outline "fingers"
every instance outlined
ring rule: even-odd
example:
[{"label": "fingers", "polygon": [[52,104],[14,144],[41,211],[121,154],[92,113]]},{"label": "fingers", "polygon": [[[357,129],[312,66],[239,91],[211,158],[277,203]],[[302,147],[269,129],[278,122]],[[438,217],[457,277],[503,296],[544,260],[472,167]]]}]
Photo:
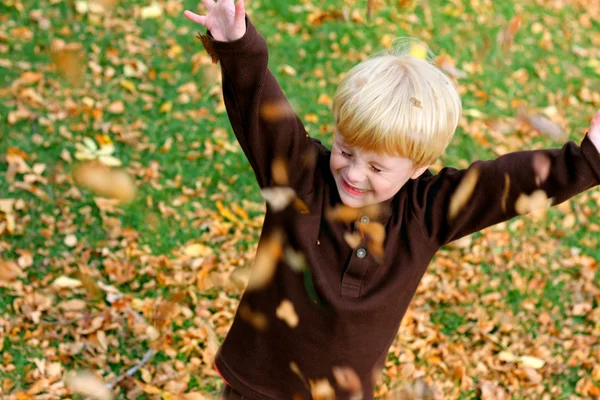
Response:
[{"label": "fingers", "polygon": [[202,2],[207,9],[208,10],[212,9],[216,4],[214,0],[202,0]]},{"label": "fingers", "polygon": [[238,0],[238,1],[235,6],[235,22],[236,24],[240,24],[245,27],[245,13],[244,0]]},{"label": "fingers", "polygon": [[188,10],[184,11],[184,16],[190,20],[201,25],[206,26],[206,16],[202,16],[194,13]]}]

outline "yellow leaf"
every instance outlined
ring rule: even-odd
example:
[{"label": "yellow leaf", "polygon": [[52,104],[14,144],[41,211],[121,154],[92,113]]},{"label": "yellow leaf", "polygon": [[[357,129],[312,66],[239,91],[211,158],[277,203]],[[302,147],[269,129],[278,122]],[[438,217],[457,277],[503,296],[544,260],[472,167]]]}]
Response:
[{"label": "yellow leaf", "polygon": [[276,187],[272,188],[267,188],[260,190],[267,203],[273,210],[274,212],[278,212],[286,208],[292,201],[296,196],[295,192],[292,188],[286,187]]},{"label": "yellow leaf", "polygon": [[168,101],[164,103],[163,103],[160,108],[160,111],[166,113],[171,111],[173,106],[173,102],[172,101]]},{"label": "yellow leaf", "polygon": [[247,287],[247,291],[257,290],[262,288],[270,282],[275,272],[277,265],[282,254],[283,241],[284,237],[282,232],[279,230],[275,230],[260,242],[257,251],[252,271]]},{"label": "yellow leaf", "polygon": [[288,65],[283,65],[280,69],[281,72],[286,75],[295,76],[297,74],[294,68]]},{"label": "yellow leaf", "polygon": [[427,60],[427,56],[428,52],[426,47],[419,43],[414,43],[411,47],[410,51],[410,55],[417,58],[424,60]]},{"label": "yellow leaf", "polygon": [[81,286],[81,282],[79,280],[67,277],[68,276],[62,276],[58,278],[52,283],[52,286],[54,286],[58,288],[76,288]]},{"label": "yellow leaf", "polygon": [[535,369],[539,369],[543,367],[545,365],[545,361],[539,358],[531,356],[522,356],[518,359],[523,366]]},{"label": "yellow leaf", "polygon": [[121,79],[120,82],[120,86],[132,93],[134,93],[136,92],[136,88],[135,84],[131,81],[126,79]]},{"label": "yellow leaf", "polygon": [[184,254],[191,257],[204,257],[213,254],[213,252],[211,248],[205,245],[201,244],[192,244],[187,246],[184,250]]},{"label": "yellow leaf", "polygon": [[479,178],[480,172],[478,168],[472,168],[468,170],[458,186],[450,201],[448,218],[452,220],[456,217],[457,213],[464,207],[471,197]]},{"label": "yellow leaf", "polygon": [[149,6],[143,7],[141,11],[141,18],[144,19],[149,19],[156,18],[160,17],[163,13],[163,11],[160,5],[156,3],[153,3]]}]

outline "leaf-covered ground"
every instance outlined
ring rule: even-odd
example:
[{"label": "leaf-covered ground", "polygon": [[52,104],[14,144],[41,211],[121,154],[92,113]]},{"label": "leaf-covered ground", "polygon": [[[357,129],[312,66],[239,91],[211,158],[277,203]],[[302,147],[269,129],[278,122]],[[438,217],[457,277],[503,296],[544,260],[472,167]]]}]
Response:
[{"label": "leaf-covered ground", "polygon": [[[48,399],[69,397],[71,392],[109,388],[117,398],[199,399],[216,395],[222,386],[212,366],[213,357],[231,322],[241,294],[244,271],[252,261],[265,207],[250,169],[230,129],[220,91],[219,72],[195,37],[196,27],[182,17],[184,8],[203,12],[197,1],[88,0],[1,0],[0,7],[0,397],[11,399]],[[464,115],[452,145],[433,170],[445,165],[464,167],[477,159],[488,159],[515,150],[562,146],[567,138],[579,142],[600,103],[600,2],[585,0],[423,0],[369,1],[371,19],[367,18],[367,2],[347,0],[306,1],[256,0],[246,4],[255,25],[269,42],[271,68],[310,133],[330,145],[333,129],[329,103],[343,72],[368,55],[390,46],[394,37],[409,36],[424,40],[438,56],[436,63],[457,80],[463,97]],[[390,352],[376,395],[381,398],[420,379],[432,388],[438,398],[508,398],[560,399],[600,397],[599,190],[593,189],[545,213],[521,217],[459,241],[440,251],[422,282]],[[91,170],[76,169],[78,159],[100,159]],[[96,376],[71,378],[75,370],[88,370]],[[124,173],[102,165],[123,165]]]}]

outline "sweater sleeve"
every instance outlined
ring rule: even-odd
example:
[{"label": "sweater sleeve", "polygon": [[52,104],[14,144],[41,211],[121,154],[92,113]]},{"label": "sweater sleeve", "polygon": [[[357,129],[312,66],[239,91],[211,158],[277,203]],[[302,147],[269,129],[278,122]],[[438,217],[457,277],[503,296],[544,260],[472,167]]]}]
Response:
[{"label": "sweater sleeve", "polygon": [[311,192],[314,164],[309,161],[311,155],[315,154],[318,141],[310,138],[298,116],[293,111],[277,81],[268,67],[268,49],[266,40],[258,33],[246,14],[246,33],[240,39],[230,42],[215,41],[209,31],[202,39],[205,48],[213,58],[213,62],[221,62],[222,86],[225,105],[232,128],[256,176],[260,188],[274,185],[272,170],[273,161],[280,158],[286,162],[290,185],[300,194]]},{"label": "sweater sleeve", "polygon": [[[534,191],[543,190],[554,206],[600,183],[600,154],[586,134],[580,146],[570,141],[560,149],[525,151],[510,153],[490,161],[477,161],[465,170],[445,168],[436,175],[425,176],[410,185],[409,192],[412,215],[422,227],[424,233],[431,245],[436,249],[454,240],[487,227],[517,216],[516,203],[521,195],[531,195]],[[458,212],[449,218],[450,207],[455,194],[464,200],[454,199],[454,201],[462,204]],[[539,173],[539,160],[543,160],[549,168],[545,181]],[[470,187],[473,193],[469,197]]]}]

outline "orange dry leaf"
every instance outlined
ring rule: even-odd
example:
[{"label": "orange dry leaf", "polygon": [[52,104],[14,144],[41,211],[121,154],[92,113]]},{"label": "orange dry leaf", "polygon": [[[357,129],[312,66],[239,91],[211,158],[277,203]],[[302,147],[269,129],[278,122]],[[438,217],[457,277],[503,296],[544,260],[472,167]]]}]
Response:
[{"label": "orange dry leaf", "polygon": [[362,236],[362,237],[367,239],[367,246],[371,252],[375,257],[383,257],[384,250],[383,247],[386,235],[385,231],[385,227],[380,223],[376,222],[372,222],[366,223],[358,222],[356,225]]},{"label": "orange dry leaf", "polygon": [[286,100],[282,100],[272,103],[266,103],[261,106],[260,111],[260,115],[265,121],[272,122],[289,117],[294,116],[293,110],[289,104]]},{"label": "orange dry leaf", "polygon": [[468,170],[458,186],[450,201],[448,217],[451,221],[454,219],[459,211],[464,207],[471,197],[479,178],[480,172],[478,168],[472,168]]},{"label": "orange dry leaf", "polygon": [[287,165],[286,161],[282,158],[277,157],[272,164],[272,174],[273,180],[275,184],[285,186],[289,184]]},{"label": "orange dry leaf", "polygon": [[351,398],[356,398],[356,395],[361,394],[362,396],[362,385],[360,379],[357,374],[352,368],[348,367],[333,367],[333,374],[337,384],[339,387],[354,394]]},{"label": "orange dry leaf", "polygon": [[327,209],[325,213],[326,218],[331,221],[343,222],[347,223],[352,222],[356,220],[360,217],[360,210],[341,204],[331,208]]},{"label": "orange dry leaf", "polygon": [[291,328],[295,328],[298,324],[299,320],[298,316],[291,301],[287,300],[283,300],[277,308],[276,311],[276,316],[286,322]]},{"label": "orange dry leaf", "polygon": [[11,261],[0,261],[0,281],[7,282],[11,282],[17,279],[23,273],[19,267],[15,262]]},{"label": "orange dry leaf", "polygon": [[283,252],[283,241],[284,237],[283,232],[279,230],[275,230],[268,235],[267,237],[260,241],[257,251],[251,275],[246,290],[250,291],[260,289],[267,285],[271,280],[274,274],[275,270]]},{"label": "orange dry leaf", "polygon": [[71,392],[90,397],[99,400],[111,400],[113,397],[111,391],[99,377],[88,371],[81,371],[73,375],[67,376],[65,383],[67,387]]},{"label": "orange dry leaf", "polygon": [[306,204],[300,198],[296,197],[293,204],[294,208],[300,212],[302,214],[310,214],[310,210]]}]

